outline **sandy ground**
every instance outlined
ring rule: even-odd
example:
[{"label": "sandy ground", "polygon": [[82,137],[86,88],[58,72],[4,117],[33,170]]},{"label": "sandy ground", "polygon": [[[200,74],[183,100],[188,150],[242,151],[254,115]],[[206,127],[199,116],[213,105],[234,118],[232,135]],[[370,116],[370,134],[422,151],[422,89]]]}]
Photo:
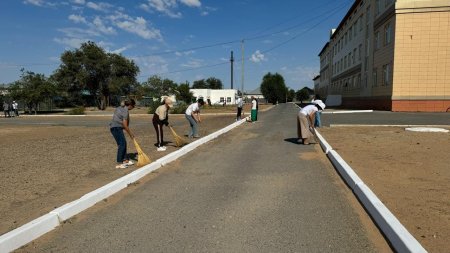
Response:
[{"label": "sandy ground", "polygon": [[392,127],[323,127],[319,131],[329,143],[344,159],[419,242],[430,252],[450,252],[450,245],[448,241],[450,234],[450,133],[425,133],[405,131],[404,128]]},{"label": "sandy ground", "polygon": [[[4,120],[15,120],[14,124],[0,124],[0,136],[1,142],[0,155],[1,159],[0,164],[0,235],[16,228],[64,204],[77,199],[83,195],[135,170],[136,165],[123,170],[115,169],[117,146],[109,130],[108,125],[112,117],[113,107],[105,111],[99,111],[94,108],[87,108],[86,113],[90,117],[69,117],[51,116],[37,117],[23,116],[16,119],[0,119]],[[151,160],[155,160],[177,149],[169,128],[165,128],[164,141],[168,143],[166,152],[157,152],[155,147],[156,139],[155,131],[151,122],[152,115],[147,114],[147,108],[136,108],[130,112],[131,116],[130,126],[143,150]],[[199,136],[205,136],[235,122],[235,105],[224,107],[203,107],[202,112],[202,122],[199,127]],[[169,115],[169,121],[178,135],[182,136],[188,133],[189,127],[188,122],[183,115]],[[133,156],[137,151],[127,135],[128,153]],[[260,105],[260,111],[270,109],[272,105]],[[249,116],[250,105],[245,105],[245,116]]]},{"label": "sandy ground", "polygon": [[[40,125],[0,125],[1,148],[0,177],[3,181],[0,185],[0,235],[28,222],[56,208],[135,170],[135,166],[122,170],[115,169],[116,145],[108,129],[110,117],[104,116],[79,118],[92,122],[83,127],[62,124]],[[450,155],[450,133],[428,133],[406,132],[403,128],[380,127],[323,127],[320,131],[333,148],[343,157],[364,181],[429,252],[450,252],[450,247],[446,239],[450,237]],[[157,152],[154,146],[156,140],[153,127],[150,122],[150,115],[132,115],[131,126],[143,149],[153,161],[177,148],[169,142],[167,152]],[[234,114],[205,115],[200,128],[200,134],[204,136],[234,122]],[[172,115],[170,120],[179,135],[187,133],[188,127],[184,115]],[[232,107],[208,111],[212,114],[218,111],[233,113]],[[165,133],[166,141],[174,141],[168,129]],[[129,140],[129,153],[137,152]],[[17,120],[25,123],[32,119],[23,117]],[[145,113],[144,109],[132,111],[133,114]]]}]

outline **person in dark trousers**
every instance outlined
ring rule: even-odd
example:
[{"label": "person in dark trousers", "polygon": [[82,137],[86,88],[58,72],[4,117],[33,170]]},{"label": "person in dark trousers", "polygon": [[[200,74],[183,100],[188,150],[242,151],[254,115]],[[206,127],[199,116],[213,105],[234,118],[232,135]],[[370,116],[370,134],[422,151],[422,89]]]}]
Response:
[{"label": "person in dark trousers", "polygon": [[239,96],[237,100],[236,99],[237,111],[236,121],[242,120],[241,119],[242,115],[243,103],[244,105],[242,97]]},{"label": "person in dark trousers", "polygon": [[7,117],[10,117],[9,106],[9,104],[5,101],[4,100],[3,107],[5,119]]},{"label": "person in dark trousers", "polygon": [[169,126],[168,117],[169,109],[173,107],[173,103],[171,99],[167,97],[163,100],[162,106],[161,104],[156,110],[153,116],[152,122],[156,132],[157,140],[157,151],[165,151],[166,147],[164,145],[164,138],[163,125]]},{"label": "person in dark trousers", "polygon": [[110,130],[118,146],[117,155],[117,162],[116,169],[122,169],[126,168],[134,163],[127,158],[127,144],[125,136],[123,130],[125,130],[129,135],[131,139],[134,139],[134,135],[129,127],[130,119],[129,114],[129,110],[132,110],[135,106],[135,102],[132,98],[121,103],[121,106],[117,107],[114,112],[112,120],[110,124]]}]

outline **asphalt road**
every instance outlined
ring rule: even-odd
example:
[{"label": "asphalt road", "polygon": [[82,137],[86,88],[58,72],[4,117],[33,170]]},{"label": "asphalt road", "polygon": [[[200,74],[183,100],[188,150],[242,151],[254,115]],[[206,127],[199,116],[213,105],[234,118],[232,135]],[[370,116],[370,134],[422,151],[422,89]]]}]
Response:
[{"label": "asphalt road", "polygon": [[294,143],[296,130],[295,116],[297,111],[293,104],[281,104],[259,116],[261,120],[255,123],[246,123],[226,134],[198,148],[179,160],[164,167],[138,184],[133,186],[82,214],[29,245],[21,250],[28,252],[219,252],[377,252],[389,250],[375,242],[382,236],[367,232],[370,220],[361,213],[351,195],[333,169],[318,145],[303,146]]}]

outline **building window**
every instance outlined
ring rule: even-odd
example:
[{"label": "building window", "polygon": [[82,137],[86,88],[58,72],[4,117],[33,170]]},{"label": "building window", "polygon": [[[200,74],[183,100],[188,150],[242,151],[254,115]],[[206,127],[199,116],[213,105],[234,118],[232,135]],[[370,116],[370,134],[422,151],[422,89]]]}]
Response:
[{"label": "building window", "polygon": [[347,56],[345,56],[344,59],[344,69],[348,68],[347,67]]},{"label": "building window", "polygon": [[385,7],[389,6],[392,2],[392,0],[385,0]]},{"label": "building window", "polygon": [[378,16],[381,12],[381,0],[376,0],[375,5],[375,16]]},{"label": "building window", "polygon": [[353,62],[354,64],[354,57],[353,57],[351,52],[350,52],[348,57],[349,63],[349,67],[352,63]]},{"label": "building window", "polygon": [[377,68],[374,68],[373,71],[373,75],[372,80],[373,78],[372,83],[373,81],[372,86],[372,87],[376,87],[377,85],[378,80],[377,75]]},{"label": "building window", "polygon": [[358,54],[358,60],[361,61],[362,57],[362,44],[359,45]]},{"label": "building window", "polygon": [[385,38],[384,42],[386,42],[383,44],[387,45],[391,43],[392,37],[392,27],[390,23],[389,23],[385,26],[384,30],[385,34]]},{"label": "building window", "polygon": [[227,97],[227,103],[231,103],[231,97]]},{"label": "building window", "polygon": [[220,103],[223,103],[224,101],[224,97],[220,97]]},{"label": "building window", "polygon": [[349,30],[349,41],[353,40],[352,39],[352,35],[353,35],[352,31],[352,27],[350,27]]},{"label": "building window", "polygon": [[359,28],[361,32],[363,29],[363,14],[362,13],[360,17]]},{"label": "building window", "polygon": [[369,5],[366,9],[366,24],[369,24],[370,20],[370,13],[371,9]]},{"label": "building window", "polygon": [[390,85],[390,80],[391,68],[391,64],[385,64],[387,65],[383,65],[383,85],[387,86]]},{"label": "building window", "polygon": [[378,31],[375,32],[374,41],[374,49],[377,50],[380,48],[380,32]]},{"label": "building window", "polygon": [[357,63],[356,62],[356,56],[357,50],[355,47],[353,51],[353,56],[352,61],[353,59],[353,64]]}]

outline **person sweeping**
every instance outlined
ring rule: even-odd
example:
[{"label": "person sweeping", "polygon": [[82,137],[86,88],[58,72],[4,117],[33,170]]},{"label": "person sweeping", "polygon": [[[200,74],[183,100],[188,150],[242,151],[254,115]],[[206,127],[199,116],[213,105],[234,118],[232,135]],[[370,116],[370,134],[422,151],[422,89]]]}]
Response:
[{"label": "person sweeping", "polygon": [[300,109],[297,116],[297,124],[298,142],[303,144],[306,145],[310,144],[310,138],[315,136],[314,135],[314,129],[315,113],[319,111],[321,112],[325,108],[325,104],[321,101],[315,104],[308,105]]},{"label": "person sweeping", "polygon": [[116,169],[122,169],[126,168],[134,163],[127,158],[127,144],[125,136],[123,131],[125,130],[129,135],[131,139],[134,139],[134,135],[129,127],[130,119],[129,114],[129,110],[132,110],[135,106],[135,102],[132,98],[121,103],[121,106],[117,107],[114,112],[112,120],[110,124],[110,130],[118,146],[116,161],[117,161]]},{"label": "person sweeping", "polygon": [[188,135],[189,138],[198,138],[200,137],[198,133],[198,125],[201,121],[200,114],[200,108],[204,105],[204,101],[203,98],[199,98],[197,102],[193,103],[187,108],[185,112],[185,116],[188,121],[190,125],[191,129]]},{"label": "person sweeping", "polygon": [[163,102],[156,110],[153,116],[152,121],[154,127],[156,132],[157,140],[156,147],[157,145],[157,151],[164,151],[167,149],[164,145],[164,136],[163,125],[169,126],[168,117],[169,109],[173,107],[173,103],[171,99],[167,97],[166,97]]}]

